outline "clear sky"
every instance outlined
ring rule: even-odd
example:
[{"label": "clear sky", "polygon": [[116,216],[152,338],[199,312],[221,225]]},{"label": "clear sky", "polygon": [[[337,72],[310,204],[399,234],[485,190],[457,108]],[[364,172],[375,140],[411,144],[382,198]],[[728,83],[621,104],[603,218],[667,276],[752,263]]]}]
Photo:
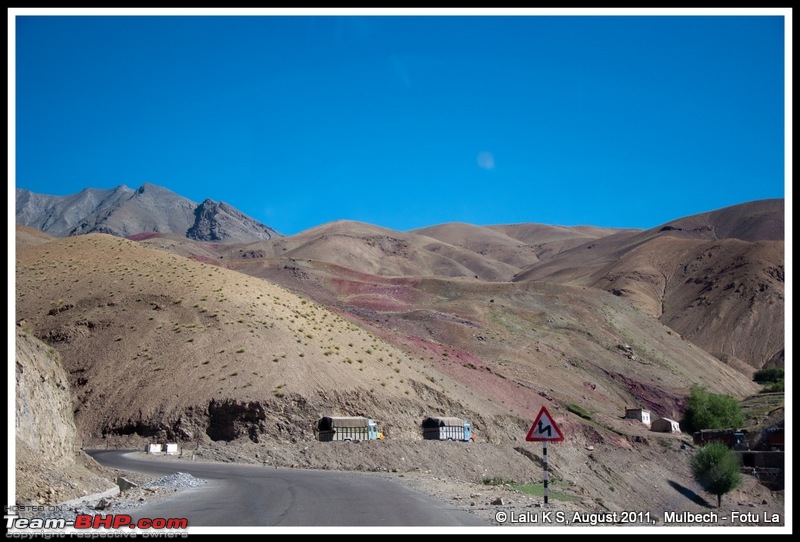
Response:
[{"label": "clear sky", "polygon": [[673,219],[753,200],[786,197],[785,145],[787,130],[785,51],[791,37],[784,34],[786,10],[753,10],[734,16],[725,11],[684,12],[686,16],[629,13],[555,16],[530,10],[509,16],[440,10],[435,17],[421,11],[385,16],[309,11],[315,15],[195,15],[191,10],[172,16],[87,15],[78,9],[54,17],[44,10],[16,10],[15,70],[16,155],[9,156],[16,186],[41,194],[68,195],[87,187],[108,189],[124,184],[134,189],[149,181],[199,203],[206,198],[227,203],[287,236],[336,219],[352,219],[403,231],[452,221],[481,225],[532,222],[549,224],[649,228]]}]

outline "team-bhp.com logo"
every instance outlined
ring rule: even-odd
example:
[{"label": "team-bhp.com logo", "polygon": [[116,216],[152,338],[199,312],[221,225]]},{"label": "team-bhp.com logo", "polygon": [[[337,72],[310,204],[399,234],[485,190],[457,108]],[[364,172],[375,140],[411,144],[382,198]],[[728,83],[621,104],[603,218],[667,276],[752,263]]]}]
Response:
[{"label": "team-bhp.com logo", "polygon": [[100,530],[107,530],[128,531],[154,530],[162,536],[168,533],[178,535],[177,530],[185,530],[188,526],[188,518],[142,518],[135,521],[130,515],[122,514],[96,515],[78,514],[74,520],[63,518],[25,518],[14,515],[4,515],[7,533],[5,537],[25,537],[35,531],[41,534],[60,532],[64,533],[69,529],[78,534],[84,533],[91,536],[89,533],[96,533]]}]

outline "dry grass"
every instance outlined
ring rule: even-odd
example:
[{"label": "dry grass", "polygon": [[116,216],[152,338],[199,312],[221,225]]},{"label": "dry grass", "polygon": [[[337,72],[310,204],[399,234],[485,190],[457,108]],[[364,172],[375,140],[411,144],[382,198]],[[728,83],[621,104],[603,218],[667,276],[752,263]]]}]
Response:
[{"label": "dry grass", "polygon": [[[98,234],[54,241],[19,251],[17,262],[17,313],[39,336],[58,348],[74,381],[76,396],[76,422],[89,438],[150,422],[168,427],[178,424],[188,408],[204,409],[210,400],[269,401],[278,420],[286,409],[297,407],[304,419],[298,426],[310,433],[315,419],[324,414],[364,414],[381,420],[385,432],[398,434],[416,430],[416,418],[426,412],[442,412],[443,405],[422,400],[419,392],[445,395],[445,389],[462,389],[423,362],[410,356],[320,305],[260,279],[149,248],[135,242]],[[472,404],[449,398],[452,409],[464,415],[493,412],[486,400],[475,399]],[[186,432],[197,431],[188,424]]]}]

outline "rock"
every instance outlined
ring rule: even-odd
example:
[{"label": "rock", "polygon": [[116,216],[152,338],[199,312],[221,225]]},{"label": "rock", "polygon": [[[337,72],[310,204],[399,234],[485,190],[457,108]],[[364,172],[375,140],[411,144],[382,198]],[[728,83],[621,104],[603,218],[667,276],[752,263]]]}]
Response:
[{"label": "rock", "polygon": [[110,508],[112,504],[108,499],[103,498],[95,505],[94,509],[97,510],[104,510]]},{"label": "rock", "polygon": [[120,490],[121,491],[126,491],[139,486],[135,483],[121,476],[117,476],[116,483]]},{"label": "rock", "polygon": [[[40,506],[56,500],[75,498],[88,486],[109,486],[110,482],[85,470],[83,461],[86,456],[83,452],[76,453],[79,445],[74,419],[70,383],[59,354],[51,347],[19,327],[16,331],[16,432],[17,474],[16,497],[21,500],[35,500]],[[54,470],[62,473],[65,479],[58,484],[74,484],[72,492],[65,487],[40,486],[38,480],[55,479],[45,473]],[[37,476],[22,476],[24,470],[35,473]]]},{"label": "rock", "polygon": [[493,499],[490,504],[495,505],[503,505],[504,503],[503,499],[500,497]]}]

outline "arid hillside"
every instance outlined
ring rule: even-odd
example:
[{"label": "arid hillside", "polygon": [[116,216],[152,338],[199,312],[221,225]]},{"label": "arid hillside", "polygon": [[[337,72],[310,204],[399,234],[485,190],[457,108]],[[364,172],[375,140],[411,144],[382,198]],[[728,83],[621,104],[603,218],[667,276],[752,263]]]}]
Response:
[{"label": "arid hillside", "polygon": [[763,367],[784,349],[784,215],[783,200],[764,200],[740,205],[675,221],[643,232],[611,235],[560,253],[547,260],[533,265],[514,277],[515,281],[547,281],[599,289],[629,299],[632,304],[663,322],[683,337],[746,374]]},{"label": "arid hillside", "polygon": [[396,231],[353,221],[336,221],[313,228],[292,236],[232,247],[227,250],[220,250],[220,255],[233,259],[288,258],[319,261],[380,276],[412,276],[459,277],[483,281],[504,282],[526,267],[539,261],[541,256],[556,253],[580,243],[618,231],[593,228],[567,228],[538,225],[525,225],[498,227],[483,227],[466,224],[447,224],[405,232]]},{"label": "arid hillside", "polygon": [[402,419],[447,412],[471,417],[503,415],[503,410],[431,369],[430,364],[410,356],[323,307],[265,281],[101,233],[56,240],[17,251],[17,312],[40,337],[56,347],[62,354],[75,394],[76,423],[86,442],[109,433],[159,435],[187,440],[226,439],[244,434],[257,438],[272,433],[298,437],[311,432],[316,419],[325,414],[363,414],[385,420],[381,427],[390,436],[416,431],[416,424],[403,423]]},{"label": "arid hillside", "polygon": [[626,230],[580,226],[568,227],[529,223],[525,224],[486,226],[477,226],[461,223],[450,223],[414,230],[412,233],[428,236],[444,242],[511,265],[520,270],[570,248],[616,233],[636,230]]},{"label": "arid hillside", "polygon": [[[201,243],[171,234],[139,233],[130,239],[94,234],[47,240],[18,226],[16,254],[16,320],[59,352],[68,373],[79,440],[88,446],[176,439],[186,447],[231,448],[227,456],[299,466],[367,470],[393,465],[402,472],[428,472],[478,483],[485,476],[523,480],[541,463],[540,449],[523,439],[540,407],[546,406],[567,436],[553,453],[560,487],[585,501],[588,510],[652,507],[654,511],[700,505],[685,488],[696,488],[689,471],[686,434],[655,434],[624,416],[625,408],[646,407],[654,417],[680,418],[692,384],[744,400],[762,389],[751,379],[755,360],[767,355],[779,364],[783,347],[783,240],[761,239],[770,228],[738,210],[751,229],[729,224],[736,237],[708,238],[708,230],[686,232],[679,222],[647,232],[529,225],[480,227],[454,224],[405,233],[347,221],[330,223],[297,235],[246,244]],[[315,442],[316,421],[323,415],[363,415],[375,419],[387,440],[345,455]],[[480,446],[441,448],[420,440],[420,420],[436,414],[470,419]],[[750,485],[751,493],[773,507],[782,500]]]},{"label": "arid hillside", "polygon": [[26,332],[21,326],[16,331],[15,389],[16,393],[15,432],[15,455],[17,463],[15,486],[16,502],[38,505],[60,502],[108,490],[114,487],[113,481],[106,478],[102,469],[88,456],[80,451],[72,411],[72,396],[66,372],[62,366],[58,352]]}]

